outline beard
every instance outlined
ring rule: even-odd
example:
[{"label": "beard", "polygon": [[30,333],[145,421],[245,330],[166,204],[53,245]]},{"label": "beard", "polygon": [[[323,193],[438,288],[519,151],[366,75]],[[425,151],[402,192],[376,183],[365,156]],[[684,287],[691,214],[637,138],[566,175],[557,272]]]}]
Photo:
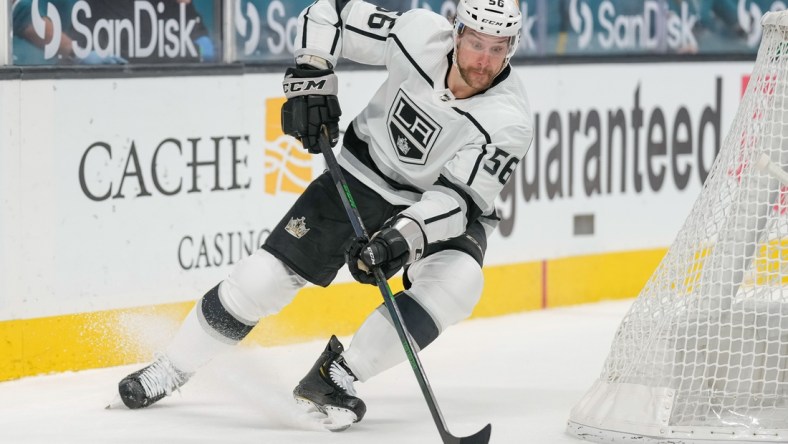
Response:
[{"label": "beard", "polygon": [[489,68],[485,69],[475,69],[467,67],[463,67],[458,61],[457,67],[462,80],[469,86],[475,89],[483,90],[490,87],[497,74],[498,73]]}]

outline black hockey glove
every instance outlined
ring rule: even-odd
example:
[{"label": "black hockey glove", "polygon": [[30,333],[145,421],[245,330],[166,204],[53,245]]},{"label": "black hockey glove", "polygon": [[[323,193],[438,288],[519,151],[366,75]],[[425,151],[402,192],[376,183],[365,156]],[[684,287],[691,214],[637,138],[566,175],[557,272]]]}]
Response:
[{"label": "black hockey glove", "polygon": [[375,267],[379,267],[387,279],[396,274],[406,263],[410,254],[409,247],[404,237],[395,228],[385,228],[378,232],[367,242],[359,238],[352,238],[345,251],[345,259],[349,269],[355,280],[362,283],[377,285],[371,270]]},{"label": "black hockey glove", "polygon": [[287,99],[281,110],[281,121],[283,132],[300,140],[305,148],[311,153],[317,154],[321,152],[318,143],[320,132],[323,125],[327,127],[332,147],[339,139],[339,129],[338,124],[341,111],[337,97],[338,85],[337,79],[332,69],[320,70],[300,67],[296,68],[287,68],[283,82],[284,93]]}]

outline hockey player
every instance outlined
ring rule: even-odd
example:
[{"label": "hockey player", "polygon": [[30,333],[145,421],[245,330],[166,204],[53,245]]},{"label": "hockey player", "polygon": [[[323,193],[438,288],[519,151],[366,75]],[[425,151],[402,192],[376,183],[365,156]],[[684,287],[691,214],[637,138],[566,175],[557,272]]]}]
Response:
[{"label": "hockey player", "polygon": [[[468,317],[480,297],[483,284],[482,265],[488,237],[498,220],[493,202],[530,146],[533,135],[532,119],[524,88],[508,63],[517,48],[522,17],[515,0],[460,0],[453,27],[443,16],[421,9],[400,13],[387,11],[360,0],[318,0],[300,14],[294,67],[287,70],[283,84],[287,100],[282,109],[283,131],[298,138],[311,153],[319,153],[318,136],[325,125],[333,142],[338,141],[340,109],[334,70],[340,56],[365,64],[386,66],[388,77],[365,108],[349,125],[338,157],[364,224],[374,234],[369,242],[356,240],[331,176],[326,172],[312,182],[258,250],[235,266],[228,278],[206,293],[185,320],[170,345],[154,363],[124,378],[119,385],[120,396],[128,408],[147,407],[181,386],[196,369],[246,336],[260,318],[280,311],[306,282],[327,287],[345,262],[358,282],[375,283],[369,269],[380,266],[388,278],[404,268],[405,291],[395,295],[404,322],[419,349],[423,349],[448,327]],[[364,381],[405,360],[405,352],[382,304],[363,323],[346,350],[335,336],[293,392],[297,402],[325,415],[326,428],[339,431],[362,419],[367,408],[354,389],[354,381]]]}]

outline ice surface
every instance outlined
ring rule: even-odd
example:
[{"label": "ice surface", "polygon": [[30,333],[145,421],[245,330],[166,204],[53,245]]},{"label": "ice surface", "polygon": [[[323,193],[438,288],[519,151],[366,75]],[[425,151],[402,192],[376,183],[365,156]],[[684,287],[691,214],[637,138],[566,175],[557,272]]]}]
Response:
[{"label": "ice surface", "polygon": [[[137,365],[28,378],[0,383],[0,443],[169,443],[339,444],[440,443],[439,437],[409,364],[405,363],[357,387],[369,410],[364,420],[341,434],[315,430],[291,400],[290,391],[324,348],[326,340],[281,347],[240,347],[199,371],[181,391],[146,410],[104,409],[113,398],[118,380],[141,366]],[[465,322],[448,330],[420,355],[423,364],[450,431],[458,436],[471,434],[492,422],[492,443],[567,444],[582,442],[563,433],[569,412],[600,373],[616,328],[632,300],[583,305]]]}]

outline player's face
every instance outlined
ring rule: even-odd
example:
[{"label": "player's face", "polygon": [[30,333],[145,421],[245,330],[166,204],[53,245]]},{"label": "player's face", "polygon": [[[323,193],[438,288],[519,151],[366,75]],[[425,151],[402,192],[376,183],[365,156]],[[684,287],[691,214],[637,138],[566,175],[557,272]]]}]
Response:
[{"label": "player's face", "polygon": [[505,61],[509,46],[509,37],[496,37],[483,34],[466,27],[464,31],[458,38],[457,53],[457,67],[464,82],[472,88],[481,90],[489,87],[496,76],[501,70]]}]

